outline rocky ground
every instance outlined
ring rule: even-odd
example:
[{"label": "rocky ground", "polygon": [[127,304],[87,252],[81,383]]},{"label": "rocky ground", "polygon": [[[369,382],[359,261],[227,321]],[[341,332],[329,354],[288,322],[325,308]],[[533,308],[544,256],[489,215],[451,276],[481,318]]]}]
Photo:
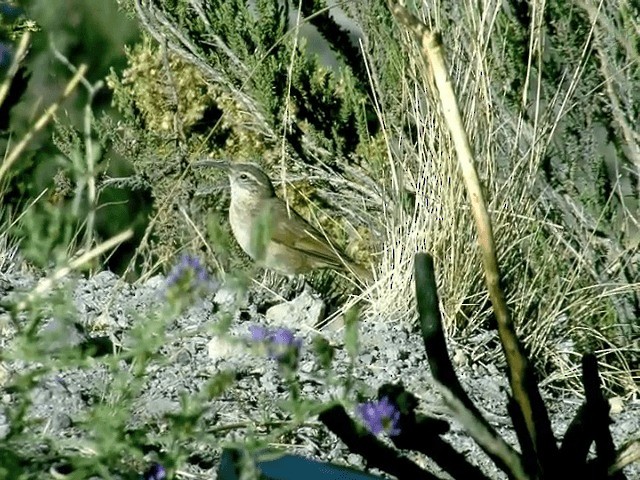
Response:
[{"label": "rocky ground", "polygon": [[[327,399],[340,392],[337,387],[328,387],[317,381],[314,356],[308,346],[315,334],[309,319],[321,314],[322,306],[307,293],[302,294],[310,303],[300,309],[285,305],[262,314],[266,294],[253,291],[244,307],[237,309],[232,291],[224,288],[209,294],[170,324],[158,363],[154,361],[146,372],[146,385],[131,418],[132,425],[161,433],[165,425],[164,414],[179,411],[183,395],[195,395],[218,372],[229,368],[237,372],[235,384],[215,401],[204,419],[205,428],[217,429],[221,441],[241,439],[243,430],[224,427],[236,424],[255,424],[286,419],[286,415],[278,405],[288,395],[276,365],[237,344],[215,337],[213,333],[226,311],[233,317],[230,336],[244,339],[251,324],[292,327],[305,342],[299,367],[303,398]],[[106,348],[131,348],[129,333],[143,314],[161,309],[165,278],[155,277],[140,286],[126,285],[110,272],[102,272],[89,279],[68,280],[77,313],[73,322],[60,318],[48,318],[43,328],[48,331],[59,331],[59,342],[78,345],[91,341]],[[354,372],[359,386],[373,395],[377,386],[387,382],[401,382],[421,400],[420,410],[447,419],[447,412],[436,389],[432,386],[421,338],[399,324],[381,321],[362,321],[359,330],[361,351]],[[94,366],[81,370],[59,371],[40,380],[32,392],[32,417],[46,419],[47,433],[65,440],[82,436],[74,420],[99,399],[109,398],[112,375],[99,361]],[[460,366],[461,382],[489,421],[512,445],[517,445],[505,407],[508,387],[505,377],[495,365],[467,365]],[[288,444],[290,451],[314,458],[364,468],[361,457],[349,453],[340,442],[314,419],[294,433],[279,439],[281,445]],[[618,445],[640,432],[640,400],[616,401],[611,417],[614,442]],[[219,452],[218,446],[196,442],[187,463],[182,470],[189,475],[181,478],[215,479]],[[493,478],[505,478],[453,420],[450,431],[444,437]],[[582,400],[569,392],[561,397],[554,391],[544,391],[556,433],[563,433]],[[0,366],[0,439],[6,435],[8,426],[2,407],[15,400],[15,395],[2,389],[11,375],[27,367],[26,363],[10,362]],[[36,284],[36,279],[14,271],[1,277],[0,298],[9,298],[19,291]],[[7,313],[0,310],[1,348],[12,348],[13,329],[6,323]],[[335,363],[335,375],[347,375],[347,353],[338,347]],[[332,344],[339,346],[343,344],[342,331],[334,329],[322,332]],[[637,464],[624,470],[629,478],[640,478],[640,469]]]}]

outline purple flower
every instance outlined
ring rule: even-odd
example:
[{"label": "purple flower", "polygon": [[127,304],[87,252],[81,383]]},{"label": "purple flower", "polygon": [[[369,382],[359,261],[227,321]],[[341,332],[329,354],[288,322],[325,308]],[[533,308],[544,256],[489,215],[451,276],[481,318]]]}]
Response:
[{"label": "purple flower", "polygon": [[180,274],[190,270],[195,274],[196,281],[203,283],[207,281],[207,273],[205,268],[202,264],[199,258],[188,254],[184,254],[181,258],[180,262],[174,269],[176,273]]},{"label": "purple flower", "polygon": [[210,281],[205,267],[198,257],[190,255],[183,255],[180,259],[179,263],[172,268],[166,279],[162,290],[162,294],[172,307],[181,310],[191,305],[205,294],[218,289],[219,285],[215,279]]},{"label": "purple flower", "polygon": [[164,480],[167,478],[166,471],[163,466],[158,463],[154,463],[145,473],[142,480]]},{"label": "purple flower", "polygon": [[267,328],[259,325],[249,325],[249,331],[251,335],[251,341],[256,343],[265,341],[269,335],[269,332]]},{"label": "purple flower", "polygon": [[166,283],[167,288],[171,288],[175,286],[185,287],[190,290],[205,285],[208,279],[208,276],[205,268],[201,262],[197,257],[186,254],[181,257],[181,258],[179,263],[172,269],[167,278]]},{"label": "purple flower", "polygon": [[396,406],[392,404],[386,396],[380,400],[367,402],[357,406],[357,413],[362,419],[366,427],[372,434],[377,436],[383,432],[390,436],[394,436],[399,434],[400,430],[398,426],[400,414]]},{"label": "purple flower", "polygon": [[287,363],[294,366],[297,361],[302,344],[302,340],[295,337],[294,333],[288,329],[280,327],[275,329],[269,329],[265,327],[257,325],[251,325],[249,329],[251,336],[251,342],[260,344],[266,351],[269,358],[274,359],[281,363]]},{"label": "purple flower", "polygon": [[271,333],[271,338],[272,344],[275,350],[276,350],[275,355],[276,359],[278,357],[277,352],[278,351],[286,352],[290,350],[294,350],[297,352],[299,351],[302,345],[301,339],[295,337],[292,331],[288,329],[284,328],[278,328]]}]

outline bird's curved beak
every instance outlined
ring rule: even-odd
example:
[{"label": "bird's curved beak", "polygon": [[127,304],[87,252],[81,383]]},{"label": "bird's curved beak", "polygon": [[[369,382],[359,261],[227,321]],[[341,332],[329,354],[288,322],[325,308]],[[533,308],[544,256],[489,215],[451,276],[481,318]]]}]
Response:
[{"label": "bird's curved beak", "polygon": [[[215,168],[224,171],[228,175],[230,171],[230,162],[223,160],[214,160],[210,158],[202,158],[191,163],[191,167],[194,169],[198,169]],[[195,193],[197,197],[210,195],[215,192],[224,187],[220,184],[221,185],[216,185],[202,189],[198,189]]]},{"label": "bird's curved beak", "polygon": [[223,170],[228,171],[230,167],[229,161],[223,160],[215,160],[208,158],[203,158],[205,159],[198,160],[192,163],[192,168],[215,168]]}]

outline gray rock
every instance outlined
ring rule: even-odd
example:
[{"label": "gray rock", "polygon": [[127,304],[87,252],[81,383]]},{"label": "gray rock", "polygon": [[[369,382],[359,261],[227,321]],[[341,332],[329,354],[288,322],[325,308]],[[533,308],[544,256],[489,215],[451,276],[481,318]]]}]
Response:
[{"label": "gray rock", "polygon": [[266,320],[271,324],[293,328],[298,328],[303,325],[313,328],[322,321],[324,317],[326,306],[323,300],[318,296],[313,294],[306,289],[303,293],[291,301],[276,305],[268,309],[266,313]]}]

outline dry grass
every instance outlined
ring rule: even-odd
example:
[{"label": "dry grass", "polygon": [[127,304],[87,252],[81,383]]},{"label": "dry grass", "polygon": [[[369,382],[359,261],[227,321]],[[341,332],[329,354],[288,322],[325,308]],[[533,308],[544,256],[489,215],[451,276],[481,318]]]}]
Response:
[{"label": "dry grass", "polygon": [[[585,258],[593,246],[588,243],[576,250],[572,231],[546,218],[545,206],[539,202],[541,191],[538,181],[541,161],[564,112],[579,100],[571,96],[581,79],[582,64],[568,74],[570,88],[557,92],[552,103],[542,105],[534,69],[529,69],[527,81],[534,96],[529,118],[514,115],[505,106],[495,84],[485,39],[491,35],[496,10],[480,11],[468,4],[466,21],[443,34],[450,67],[468,131],[474,147],[480,175],[485,186],[498,247],[500,265],[513,316],[528,349],[556,386],[568,384],[579,389],[579,356],[587,347],[595,347],[602,362],[605,386],[623,388],[627,394],[637,393],[640,373],[627,359],[627,353],[638,353],[638,345],[624,342],[612,324],[607,333],[598,332],[608,323],[615,323],[611,298],[638,289],[638,284],[597,285],[593,267]],[[414,323],[413,255],[420,250],[434,254],[447,333],[469,338],[489,328],[491,323],[481,269],[476,234],[454,152],[428,71],[412,39],[406,34],[406,58],[397,60],[404,71],[401,104],[406,117],[398,118],[381,108],[377,110],[389,155],[385,197],[383,201],[385,239],[377,269],[378,281],[362,294],[370,302],[369,317]],[[543,41],[534,22],[531,29],[530,58],[535,58]],[[407,209],[402,200],[406,190],[416,195],[414,209]],[[438,10],[423,10],[427,22],[438,27]],[[498,353],[495,349],[471,360],[495,359]],[[380,84],[373,69],[369,68],[373,88]],[[415,136],[407,135],[406,124],[415,125]],[[541,2],[534,2],[533,8],[542,8]]]}]

